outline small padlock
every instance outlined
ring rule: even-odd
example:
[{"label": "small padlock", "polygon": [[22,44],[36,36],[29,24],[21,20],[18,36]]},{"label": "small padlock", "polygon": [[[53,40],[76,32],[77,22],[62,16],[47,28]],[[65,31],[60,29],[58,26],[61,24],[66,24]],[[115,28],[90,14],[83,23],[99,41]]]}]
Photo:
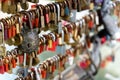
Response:
[{"label": "small padlock", "polygon": [[91,9],[89,10],[92,10],[94,9],[94,1],[92,0],[90,2],[89,8]]},{"label": "small padlock", "polygon": [[36,21],[35,25],[37,29],[39,26],[39,21],[40,17],[39,19],[40,13],[39,9],[37,9],[35,13],[35,23]]},{"label": "small padlock", "polygon": [[68,42],[69,44],[70,36],[68,32],[68,29],[65,27],[63,27],[64,33],[64,40],[67,44]]},{"label": "small padlock", "polygon": [[11,51],[12,57],[11,61],[13,69],[14,68],[16,67],[16,63],[15,56],[14,57],[13,51]]},{"label": "small padlock", "polygon": [[50,49],[54,46],[52,46],[53,41],[50,35],[47,36],[49,36],[48,45],[49,50],[52,50]]},{"label": "small padlock", "polygon": [[48,28],[49,24],[49,10],[48,6],[45,6],[45,8],[43,12],[44,12],[45,20],[45,24]]},{"label": "small padlock", "polygon": [[10,1],[12,0],[2,0],[2,5],[1,3],[2,7],[2,11],[5,12],[14,14],[18,11],[17,6],[17,2],[14,0]]},{"label": "small padlock", "polygon": [[90,30],[94,27],[94,23],[92,17],[89,16],[90,18],[88,22],[88,27]]},{"label": "small padlock", "polygon": [[52,15],[53,9],[52,11],[53,7],[52,9],[52,4],[47,4],[49,9],[49,13],[47,14],[49,14],[49,18],[50,24],[51,26],[52,20]]},{"label": "small padlock", "polygon": [[34,66],[37,65],[40,61],[38,57],[37,56],[37,51],[34,51],[33,55],[34,54],[32,65]]},{"label": "small padlock", "polygon": [[8,62],[8,73],[10,73],[11,75],[12,71],[12,65],[11,61],[12,57],[11,53],[8,51],[7,50]]},{"label": "small padlock", "polygon": [[63,3],[59,3],[60,7],[60,15],[62,18],[65,14],[64,7],[65,7]]},{"label": "small padlock", "polygon": [[8,64],[9,62],[7,58],[4,58],[4,68],[5,72],[8,72],[9,68]]},{"label": "small padlock", "polygon": [[39,27],[42,28],[46,27],[45,26],[45,19],[43,14],[45,14],[43,12],[44,6],[40,5],[38,6],[39,8],[40,14],[40,18],[39,23],[40,23]]},{"label": "small padlock", "polygon": [[59,64],[59,71],[63,71],[63,57],[60,55],[58,55],[60,59]]},{"label": "small padlock", "polygon": [[[46,64],[43,64],[44,67],[43,68],[42,79],[46,79],[47,75],[47,68]],[[41,69],[41,71],[42,71],[42,70]]]},{"label": "small padlock", "polygon": [[64,1],[65,7],[65,16],[69,17],[70,16],[70,12],[69,5],[67,1],[67,0]]},{"label": "small padlock", "polygon": [[56,49],[56,38],[54,33],[49,33],[50,36],[52,40],[52,46],[51,51],[55,51]]},{"label": "small padlock", "polygon": [[3,70],[5,70],[4,67],[3,63],[3,59],[1,57],[0,62],[0,74],[4,74],[5,71]]},{"label": "small padlock", "polygon": [[77,31],[79,31],[79,25],[80,27],[79,23],[76,22],[76,24],[74,24],[75,27],[73,35],[73,39],[77,42],[79,41],[79,37],[78,39],[79,36],[78,33],[81,33]]},{"label": "small padlock", "polygon": [[19,55],[18,57],[19,53],[18,55],[18,49],[16,47],[14,50],[14,54],[16,57],[16,65],[19,65]]},{"label": "small padlock", "polygon": [[52,72],[54,72],[56,68],[55,63],[55,59],[52,58],[51,61],[52,59]]},{"label": "small padlock", "polygon": [[[21,27],[18,21],[17,22],[15,25],[16,29],[16,35],[14,37],[14,41],[15,39],[14,45],[16,46],[20,45],[23,41],[23,38],[20,32],[21,32]],[[16,17],[17,20],[20,18]]]},{"label": "small padlock", "polygon": [[[23,64],[24,58],[23,54],[18,53],[20,54],[18,55],[19,59],[19,66],[22,66]],[[20,51],[19,50],[19,52],[20,52]]]}]

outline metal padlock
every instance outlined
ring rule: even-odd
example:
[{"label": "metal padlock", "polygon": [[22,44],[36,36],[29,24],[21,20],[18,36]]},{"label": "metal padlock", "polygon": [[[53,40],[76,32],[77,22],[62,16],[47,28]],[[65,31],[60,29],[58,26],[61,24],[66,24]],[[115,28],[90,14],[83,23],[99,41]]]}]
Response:
[{"label": "metal padlock", "polygon": [[22,42],[18,47],[23,53],[28,53],[29,54],[33,52],[33,51],[37,51],[37,50],[39,46],[39,40],[38,31],[35,29],[33,29],[33,26],[32,26],[30,14],[26,12],[22,12],[22,13],[24,16],[25,19],[25,14],[27,18],[28,16],[28,26],[26,22],[25,21],[23,26],[24,28],[21,32],[22,36],[24,40]]},{"label": "metal padlock", "polygon": [[3,45],[1,46],[0,47],[1,56],[5,56],[6,55],[6,51],[4,38],[5,35],[3,34],[5,33],[4,30],[4,26],[2,22],[0,24],[2,29],[2,33],[0,35],[1,35],[0,39],[1,37],[1,41]]},{"label": "metal padlock", "polygon": [[5,71],[4,70],[3,59],[1,57],[0,62],[0,74],[4,74]]},{"label": "metal padlock", "polygon": [[2,7],[2,11],[5,12],[14,14],[18,11],[17,6],[17,1],[15,0],[2,0],[2,5],[1,3]]},{"label": "metal padlock", "polygon": [[34,51],[33,53],[34,55],[32,64],[33,66],[37,65],[40,61],[37,55],[37,51]]}]

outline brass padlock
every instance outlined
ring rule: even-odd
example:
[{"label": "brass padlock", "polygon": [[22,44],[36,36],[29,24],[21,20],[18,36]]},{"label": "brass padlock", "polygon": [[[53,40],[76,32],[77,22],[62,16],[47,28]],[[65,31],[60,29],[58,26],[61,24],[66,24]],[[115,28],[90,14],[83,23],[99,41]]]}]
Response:
[{"label": "brass padlock", "polygon": [[33,60],[32,64],[33,66],[37,65],[40,61],[37,55],[37,51],[35,51],[31,54],[35,55],[33,57],[33,59],[32,62]]},{"label": "brass padlock", "polygon": [[70,36],[67,28],[65,27],[63,27],[64,33],[64,41],[67,43],[69,43],[70,39]]},{"label": "brass padlock", "polygon": [[60,7],[60,16],[63,17],[64,17],[65,13],[64,8],[65,7],[63,3],[59,3]]},{"label": "brass padlock", "polygon": [[2,0],[2,5],[1,3],[2,7],[2,11],[5,12],[14,14],[18,11],[17,6],[17,1],[15,0]]},{"label": "brass padlock", "polygon": [[11,75],[12,71],[12,65],[11,61],[12,57],[11,53],[8,51],[7,52],[7,56],[9,60],[8,65],[9,68],[8,73],[10,73]]},{"label": "brass padlock", "polygon": [[[81,35],[80,32],[81,34],[80,30],[80,26],[79,22],[76,22],[74,25],[75,27],[73,35],[73,39],[77,42],[79,42],[79,40]],[[80,34],[80,35],[79,36],[79,34]]]},{"label": "brass padlock", "polygon": [[1,55],[0,53],[1,56],[5,56],[6,55],[6,51],[4,38],[4,26],[2,22],[1,21],[0,25],[2,29],[2,33],[0,34],[3,36],[0,37],[1,39],[1,41],[3,45],[4,46],[0,46],[0,51]]}]

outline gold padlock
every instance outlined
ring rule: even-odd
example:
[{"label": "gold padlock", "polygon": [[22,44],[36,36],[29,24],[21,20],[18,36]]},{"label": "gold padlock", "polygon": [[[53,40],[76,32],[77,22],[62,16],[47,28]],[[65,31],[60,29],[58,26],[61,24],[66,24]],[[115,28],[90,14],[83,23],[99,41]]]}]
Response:
[{"label": "gold padlock", "polygon": [[64,32],[64,40],[67,44],[68,42],[69,44],[70,36],[68,32],[68,29],[65,27],[63,28]]},{"label": "gold padlock", "polygon": [[0,46],[0,51],[1,55],[0,53],[1,56],[5,56],[6,54],[6,50],[4,38],[4,26],[2,22],[0,23],[2,30],[2,37],[1,35],[2,39],[1,37],[2,41],[1,41],[3,45],[4,46]]}]

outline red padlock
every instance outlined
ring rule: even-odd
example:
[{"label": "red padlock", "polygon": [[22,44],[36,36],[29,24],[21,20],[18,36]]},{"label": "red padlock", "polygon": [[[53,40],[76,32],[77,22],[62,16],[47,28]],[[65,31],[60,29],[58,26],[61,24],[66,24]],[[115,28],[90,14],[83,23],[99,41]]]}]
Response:
[{"label": "red padlock", "polygon": [[12,37],[12,28],[10,28],[12,27],[8,28],[8,33],[7,31],[8,35],[8,39]]},{"label": "red padlock", "polygon": [[12,67],[15,68],[16,66],[16,62],[14,58],[11,59]]},{"label": "red padlock", "polygon": [[4,74],[5,71],[4,70],[3,59],[0,59],[0,74]]},{"label": "red padlock", "polygon": [[22,64],[23,64],[24,58],[23,54],[18,55],[19,57],[19,63]]},{"label": "red padlock", "polygon": [[12,29],[12,36],[13,38],[16,34],[16,28],[13,24]]},{"label": "red padlock", "polygon": [[7,72],[8,72],[9,68],[7,67],[9,67],[8,62],[9,61],[6,57],[4,60],[4,71]]},{"label": "red padlock", "polygon": [[39,25],[39,18],[35,18],[35,25],[37,29]]},{"label": "red padlock", "polygon": [[88,28],[91,29],[93,28],[94,24],[92,20],[91,19],[88,23]]},{"label": "red padlock", "polygon": [[46,70],[42,69],[44,70],[41,70],[42,79],[45,79],[46,77]]}]

